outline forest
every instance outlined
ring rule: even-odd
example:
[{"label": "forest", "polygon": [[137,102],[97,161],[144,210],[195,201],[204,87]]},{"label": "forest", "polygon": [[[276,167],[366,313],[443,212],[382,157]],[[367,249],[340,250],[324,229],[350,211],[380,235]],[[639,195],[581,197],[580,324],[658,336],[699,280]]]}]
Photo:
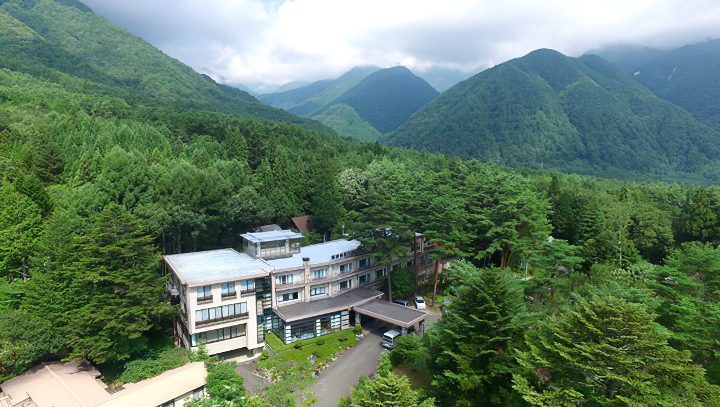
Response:
[{"label": "forest", "polygon": [[[178,62],[143,71],[134,64],[163,58],[108,29],[80,41],[107,42],[103,52],[125,62],[103,71],[102,60],[84,59],[77,49],[62,53],[48,38],[73,44],[60,28],[86,18],[80,3],[69,0],[73,18],[61,19],[70,7],[48,0],[32,1],[0,1],[3,42],[0,73],[0,382],[19,375],[40,361],[86,358],[105,374],[134,382],[148,363],[171,364],[183,359],[166,353],[175,309],[170,304],[161,270],[161,255],[236,246],[239,234],[266,223],[286,223],[291,216],[312,214],[317,232],[339,237],[343,231],[354,235],[375,227],[424,233],[430,240],[431,258],[454,262],[441,279],[440,293],[453,300],[441,320],[422,337],[406,336],[392,353],[382,358],[376,377],[361,380],[341,406],[720,406],[720,189],[716,186],[604,179],[540,169],[510,168],[480,161],[343,139],[317,122],[294,117],[184,71]],[[244,398],[227,365],[196,354],[211,367],[207,386],[212,397],[196,406],[291,406],[296,402],[289,394],[299,382],[282,382],[260,397]],[[392,365],[408,364],[430,376],[424,387],[392,372]],[[39,37],[9,13],[40,29],[46,23],[56,25]],[[303,378],[301,366],[288,366],[287,373]],[[153,79],[137,83],[135,72]]]}]

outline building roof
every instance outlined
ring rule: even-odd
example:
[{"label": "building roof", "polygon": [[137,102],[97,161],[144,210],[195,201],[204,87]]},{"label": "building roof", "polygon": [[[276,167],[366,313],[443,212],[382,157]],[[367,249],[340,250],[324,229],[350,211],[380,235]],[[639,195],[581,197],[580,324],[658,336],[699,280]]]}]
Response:
[{"label": "building roof", "polygon": [[340,239],[327,242],[300,247],[300,252],[290,257],[268,260],[266,261],[277,270],[299,268],[303,266],[303,258],[308,258],[311,265],[327,263],[333,261],[331,256],[338,254],[355,250],[361,246],[359,240],[351,240]]},{"label": "building roof", "polygon": [[349,309],[354,306],[370,301],[383,295],[380,291],[358,288],[325,299],[298,303],[281,307],[274,308],[274,312],[285,322],[291,322]]},{"label": "building roof", "polygon": [[3,395],[10,397],[10,406],[15,405],[30,397],[37,407],[155,407],[200,387],[204,386],[207,373],[203,362],[195,362],[166,372],[156,377],[136,383],[124,385],[124,389],[114,394],[110,394],[103,383],[96,379],[100,374],[96,369],[73,362],[51,363],[38,365],[26,373],[2,384]]},{"label": "building roof", "polygon": [[92,407],[106,399],[110,396],[101,383],[95,379],[101,374],[96,370],[90,367],[81,366],[76,362],[40,364],[26,373],[0,385],[5,396],[9,396],[12,401],[10,405],[15,405],[30,396],[37,407]]},{"label": "building roof", "polygon": [[261,259],[255,259],[244,253],[240,253],[231,248],[215,250],[169,255],[164,256],[165,260],[179,278],[181,283],[190,287],[235,280],[268,276],[273,269],[268,263]]},{"label": "building roof", "polygon": [[242,234],[240,236],[249,241],[254,243],[275,241],[291,239],[301,239],[305,237],[300,233],[294,232],[290,230],[272,230],[274,231],[258,232],[254,232]]},{"label": "building roof", "polygon": [[425,319],[429,313],[379,299],[375,299],[353,307],[358,313],[372,317],[400,326],[404,328],[408,328]]},{"label": "building roof", "polygon": [[310,232],[312,229],[312,215],[303,215],[305,216],[292,217],[291,220],[297,229],[301,232]]},{"label": "building roof", "polygon": [[134,384],[125,385],[125,390],[115,393],[112,397],[97,405],[97,407],[124,407],[159,406],[166,402],[205,385],[205,380],[207,373],[203,362],[194,362],[166,372],[156,377]]}]

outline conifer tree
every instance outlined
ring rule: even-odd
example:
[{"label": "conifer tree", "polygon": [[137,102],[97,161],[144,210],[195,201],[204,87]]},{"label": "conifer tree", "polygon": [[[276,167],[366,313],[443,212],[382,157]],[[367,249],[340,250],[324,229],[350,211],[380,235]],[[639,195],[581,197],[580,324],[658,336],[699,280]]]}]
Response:
[{"label": "conifer tree", "polygon": [[498,269],[480,270],[466,262],[456,262],[448,269],[454,280],[461,280],[463,284],[456,288],[457,296],[445,315],[436,325],[434,330],[428,330],[425,338],[429,351],[428,366],[433,377],[433,387],[438,398],[448,405],[507,405],[503,395],[509,388],[510,371],[508,367],[514,364],[511,355],[511,344],[515,338],[520,337],[524,312],[522,293],[514,277],[510,272]]}]

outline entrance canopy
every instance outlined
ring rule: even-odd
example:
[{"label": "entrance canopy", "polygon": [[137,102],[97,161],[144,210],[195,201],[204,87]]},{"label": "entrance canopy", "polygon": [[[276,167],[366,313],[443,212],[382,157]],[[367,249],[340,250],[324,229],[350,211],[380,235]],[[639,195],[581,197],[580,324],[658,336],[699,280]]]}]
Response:
[{"label": "entrance canopy", "polygon": [[386,301],[378,299],[374,299],[363,304],[354,306],[353,308],[355,312],[371,317],[405,328],[410,328],[419,322],[424,320],[429,313]]}]

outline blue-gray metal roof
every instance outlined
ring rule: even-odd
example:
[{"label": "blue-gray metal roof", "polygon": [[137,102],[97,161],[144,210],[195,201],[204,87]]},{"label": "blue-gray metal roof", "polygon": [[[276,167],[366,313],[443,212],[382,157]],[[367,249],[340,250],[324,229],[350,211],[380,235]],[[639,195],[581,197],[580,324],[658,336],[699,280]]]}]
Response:
[{"label": "blue-gray metal roof", "polygon": [[244,253],[240,253],[231,248],[224,249],[187,253],[163,256],[166,262],[179,278],[181,283],[191,287],[238,280],[268,276],[274,268],[262,259],[255,259]]},{"label": "blue-gray metal roof", "polygon": [[300,233],[294,232],[290,230],[276,230],[278,231],[256,232],[246,233],[240,235],[245,239],[253,243],[264,242],[277,241],[291,239],[302,239],[304,236]]},{"label": "blue-gray metal roof", "polygon": [[359,240],[351,240],[339,239],[327,242],[300,247],[300,253],[295,254],[291,257],[265,260],[277,270],[299,268],[303,266],[303,258],[309,258],[309,264],[314,265],[332,262],[332,256],[338,254],[355,250],[360,246]]}]

